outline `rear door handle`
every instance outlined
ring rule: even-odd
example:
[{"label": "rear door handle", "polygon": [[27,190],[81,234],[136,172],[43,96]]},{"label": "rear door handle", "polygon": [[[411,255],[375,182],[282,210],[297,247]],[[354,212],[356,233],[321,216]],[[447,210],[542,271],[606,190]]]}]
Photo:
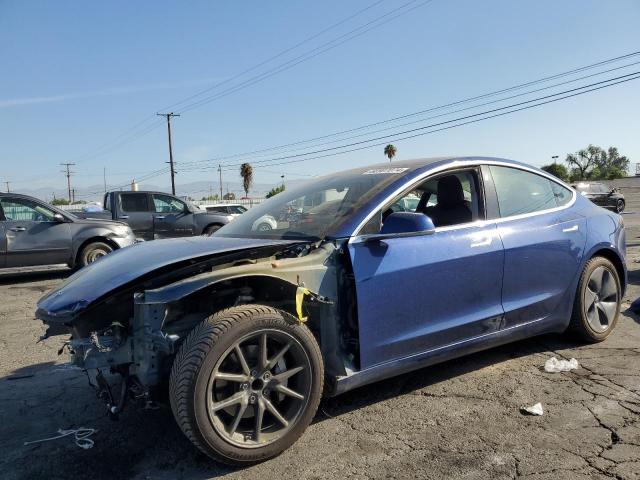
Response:
[{"label": "rear door handle", "polygon": [[9,229],[12,231],[17,232],[21,232],[26,231],[26,227],[14,227]]},{"label": "rear door handle", "polygon": [[165,216],[156,216],[155,219],[157,220],[161,220],[165,219]]},{"label": "rear door handle", "polygon": [[123,215],[119,217],[122,219],[128,219],[130,218],[129,215]]},{"label": "rear door handle", "polygon": [[575,232],[578,231],[579,228],[578,225],[574,225],[574,226],[562,229],[562,232],[565,233]]}]

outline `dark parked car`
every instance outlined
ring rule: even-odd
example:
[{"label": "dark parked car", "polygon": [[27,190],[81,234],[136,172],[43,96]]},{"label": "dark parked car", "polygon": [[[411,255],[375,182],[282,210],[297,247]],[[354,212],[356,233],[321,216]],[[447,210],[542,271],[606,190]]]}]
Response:
[{"label": "dark parked car", "polygon": [[[616,324],[626,284],[624,227],[622,217],[595,206],[555,177],[533,167],[507,160],[468,157],[438,158],[361,168],[320,178],[281,193],[241,215],[210,238],[166,240],[135,245],[84,269],[39,301],[36,316],[48,325],[48,335],[72,333],[69,345],[76,364],[89,371],[112,414],[120,411],[128,398],[151,399],[155,387],[168,383],[172,412],[185,435],[206,454],[225,463],[246,464],[273,457],[291,445],[301,435],[314,416],[322,394],[330,396],[395,375],[483,349],[548,332],[570,332],[588,342],[604,341]],[[304,204],[308,196],[322,197],[313,207],[330,202],[331,215],[309,215],[304,222],[280,222],[271,230],[258,230],[256,221],[262,217],[276,218],[288,206]],[[409,211],[387,213],[404,198],[421,198]],[[118,394],[103,373],[111,370],[124,377]]]},{"label": "dark parked car", "polygon": [[125,222],[130,225],[136,237],[145,240],[201,235],[209,236],[235,217],[227,213],[208,213],[172,195],[160,192],[135,192],[113,191],[105,194],[103,205],[104,212],[79,212],[75,214],[82,218],[108,218]]},{"label": "dark parked car", "polygon": [[609,187],[603,183],[597,182],[582,182],[571,186],[574,188],[581,194],[597,205],[606,208],[614,210],[618,213],[623,213],[625,206],[625,200],[624,195],[615,189]]},{"label": "dark parked car", "polygon": [[80,219],[69,213],[58,209],[39,200],[25,195],[6,193],[0,193],[0,268],[61,264],[66,264],[70,267],[84,266],[117,249],[133,244],[135,240],[133,233],[126,224],[107,220],[94,220]]}]

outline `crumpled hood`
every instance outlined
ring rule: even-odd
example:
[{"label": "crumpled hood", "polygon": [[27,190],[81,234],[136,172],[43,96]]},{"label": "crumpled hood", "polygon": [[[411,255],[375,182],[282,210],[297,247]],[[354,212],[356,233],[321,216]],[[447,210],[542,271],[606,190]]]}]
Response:
[{"label": "crumpled hood", "polygon": [[297,243],[289,240],[272,240],[217,237],[194,237],[160,240],[136,244],[116,251],[83,268],[68,278],[63,284],[40,299],[37,305],[36,317],[43,320],[51,320],[55,318],[68,318],[110,292],[155,270],[185,261],[201,259],[228,252],[264,247]]}]

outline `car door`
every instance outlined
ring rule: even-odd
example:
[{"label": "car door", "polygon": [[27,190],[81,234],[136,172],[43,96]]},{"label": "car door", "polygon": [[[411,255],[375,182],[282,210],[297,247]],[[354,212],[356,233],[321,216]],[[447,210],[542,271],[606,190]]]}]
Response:
[{"label": "car door", "polygon": [[117,219],[121,219],[127,222],[137,238],[141,238],[145,240],[154,240],[154,235],[153,228],[154,220],[153,218],[154,214],[149,194],[142,192],[124,192],[119,194],[119,207],[120,213]]},{"label": "car door", "polygon": [[[501,292],[504,253],[495,222],[484,221],[485,211],[479,171],[467,170],[455,174],[470,177],[475,191],[469,201],[476,206],[472,221],[440,227],[436,225],[435,234],[390,238],[383,241],[368,241],[366,235],[355,237],[348,243],[355,279],[360,341],[361,369],[367,367],[431,350],[499,330],[502,320]],[[424,187],[420,208],[431,208],[438,203],[427,194],[431,187]],[[396,197],[378,214],[384,217],[387,208],[399,202]],[[441,181],[441,177],[429,181]]]},{"label": "car door", "polygon": [[489,169],[493,180],[499,208],[498,229],[505,251],[504,279],[502,301],[505,312],[505,327],[511,327],[542,320],[564,324],[569,317],[573,295],[586,241],[586,219],[570,208],[574,200],[574,193],[552,179],[532,171],[507,166],[491,165]]},{"label": "car door", "polygon": [[69,223],[57,221],[54,217],[55,212],[43,204],[31,199],[19,197],[2,197],[0,201],[5,218],[3,222],[6,242],[6,267],[15,267],[69,263],[71,258],[72,244]]},{"label": "car door", "polygon": [[178,199],[169,195],[157,194],[152,194],[154,209],[154,238],[162,238],[192,236],[195,234],[193,220],[193,214],[189,212],[186,204]]}]

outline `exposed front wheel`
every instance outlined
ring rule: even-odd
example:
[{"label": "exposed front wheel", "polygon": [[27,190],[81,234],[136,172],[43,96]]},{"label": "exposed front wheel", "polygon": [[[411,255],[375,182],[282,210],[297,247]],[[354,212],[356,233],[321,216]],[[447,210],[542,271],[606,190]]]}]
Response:
[{"label": "exposed front wheel", "polygon": [[81,252],[79,256],[79,265],[82,267],[86,266],[107,255],[113,251],[113,248],[109,245],[105,243],[101,242],[94,242],[85,246]]},{"label": "exposed front wheel", "polygon": [[221,311],[201,323],[193,330],[179,350],[172,369],[170,381],[170,396],[173,413],[181,429],[192,442],[210,457],[227,464],[240,465],[262,461],[277,455],[294,443],[310,423],[317,409],[322,392],[324,372],[321,354],[317,342],[310,331],[289,314],[266,306],[244,305]]},{"label": "exposed front wheel", "polygon": [[586,265],[580,278],[569,329],[573,333],[585,340],[592,342],[598,342],[604,340],[611,332],[617,322],[620,309],[621,297],[621,284],[616,268],[608,259],[601,257],[593,257]]}]

